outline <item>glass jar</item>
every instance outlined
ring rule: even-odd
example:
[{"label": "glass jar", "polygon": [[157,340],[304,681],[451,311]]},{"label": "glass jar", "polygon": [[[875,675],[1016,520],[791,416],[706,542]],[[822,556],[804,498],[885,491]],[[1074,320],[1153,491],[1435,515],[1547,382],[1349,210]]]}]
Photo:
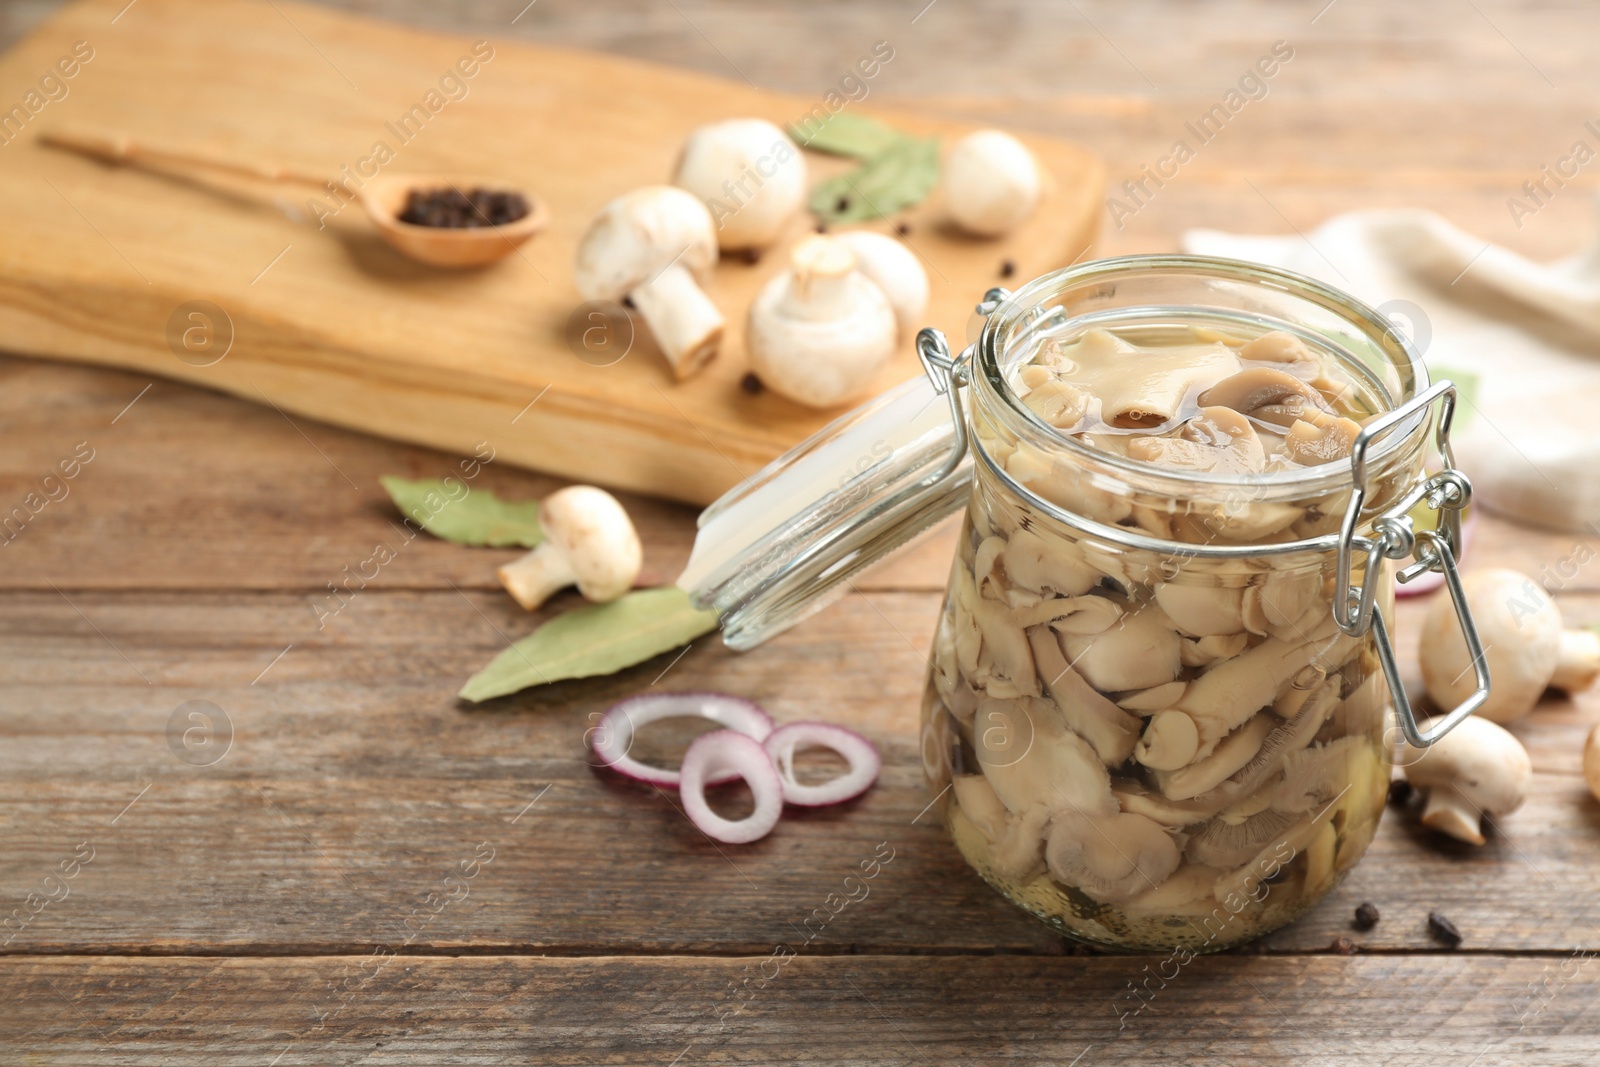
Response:
[{"label": "glass jar", "polygon": [[[1430,384],[1419,356],[1379,313],[1320,283],[1279,270],[1207,257],[1142,256],[1088,263],[986,297],[978,341],[954,359],[935,330],[918,336],[930,380],[910,383],[846,416],[708,509],[684,585],[723,614],[725,641],[747,648],[816,609],[854,573],[965,502],[965,518],[931,652],[919,747],[934,802],[964,859],[1004,896],[1066,935],[1119,949],[1216,951],[1289,923],[1326,895],[1369,845],[1386,800],[1396,724],[1413,744],[1429,744],[1482,702],[1489,683],[1453,565],[1469,483],[1450,466],[1448,432],[1455,391],[1448,381]],[[1059,432],[1019,398],[1019,369],[1045,344],[1068,343],[1097,328],[1150,342],[1196,328],[1245,339],[1283,330],[1337,362],[1371,412],[1346,461],[1252,474],[1193,473],[1129,459]],[[1475,695],[1424,729],[1403,697],[1388,636],[1396,561],[1416,555],[1399,579],[1442,569],[1479,671]],[[1415,531],[1411,512],[1425,502],[1438,516],[1434,529]]]}]

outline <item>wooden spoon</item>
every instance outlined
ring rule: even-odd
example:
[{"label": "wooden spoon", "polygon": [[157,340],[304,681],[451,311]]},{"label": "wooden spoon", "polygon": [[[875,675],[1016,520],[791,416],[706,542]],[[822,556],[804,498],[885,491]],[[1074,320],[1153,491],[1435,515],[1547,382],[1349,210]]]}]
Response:
[{"label": "wooden spoon", "polygon": [[[433,266],[466,267],[482,265],[503,258],[547,226],[550,212],[543,201],[523,192],[530,212],[514,222],[471,228],[446,228],[407,223],[399,218],[412,191],[424,193],[450,188],[465,192],[477,189],[520,192],[500,181],[460,175],[380,174],[366,181],[355,194],[384,241],[408,257]],[[108,162],[157,170],[206,170],[271,182],[290,182],[314,186],[327,195],[328,179],[272,164],[258,164],[205,156],[187,150],[143,144],[125,135],[61,128],[41,132],[40,142]]]}]

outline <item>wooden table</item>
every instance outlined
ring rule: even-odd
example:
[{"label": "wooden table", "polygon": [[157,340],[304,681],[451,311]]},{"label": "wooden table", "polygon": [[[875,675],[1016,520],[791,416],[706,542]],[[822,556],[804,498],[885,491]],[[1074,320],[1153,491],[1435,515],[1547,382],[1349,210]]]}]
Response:
[{"label": "wooden table", "polygon": [[[606,681],[570,683],[469,710],[452,697],[463,678],[532,623],[496,586],[492,568],[512,555],[416,539],[323,626],[316,611],[336,582],[396,536],[377,476],[442,474],[453,458],[330,429],[185,386],[17,357],[0,360],[0,511],[22,500],[83,441],[94,459],[0,549],[0,901],[38,914],[0,950],[0,1061],[79,1063],[779,1063],[1592,1064],[1598,1056],[1600,813],[1579,776],[1579,750],[1600,698],[1550,699],[1519,730],[1537,770],[1532,798],[1479,849],[1454,845],[1392,816],[1356,872],[1314,914],[1254,946],[1189,964],[1133,1016],[1151,959],[1077,951],[1001,900],[967,870],[929,816],[913,738],[924,659],[950,553],[949,533],[876,572],[826,614],[752,654],[733,655],[709,640]],[[1527,3],[1220,2],[1183,7],[1143,3],[856,4],[542,1],[481,4],[350,3],[404,19],[636,54],[792,90],[821,92],[878,38],[898,51],[875,92],[956,117],[1002,121],[1082,138],[1133,177],[1280,38],[1296,56],[1251,107],[1119,230],[1108,225],[1104,252],[1171,248],[1185,225],[1288,233],[1355,206],[1420,204],[1536,256],[1572,252],[1589,226],[1585,173],[1518,229],[1505,200],[1580,137],[1594,97],[1593,12]],[[651,686],[726,689],[764,702],[779,720],[816,716],[855,721],[886,753],[882,782],[859,804],[788,818],[759,845],[718,849],[695,831],[669,797],[598,774],[585,761],[584,730],[614,698]],[[1472,561],[1540,569],[1595,554],[1592,542],[1485,522]],[[633,498],[653,577],[669,581],[687,554],[691,512]],[[895,859],[809,943],[800,926],[882,842]],[[188,701],[215,703],[228,720],[210,757],[179,760]],[[1590,563],[1559,594],[1570,621],[1600,620],[1600,580]],[[501,494],[534,498],[556,483],[491,464],[484,479]],[[50,3],[0,8],[0,39],[15,39]],[[1425,916],[1438,909],[1467,937],[1453,953],[1430,937]],[[1370,934],[1351,929],[1352,908],[1369,899],[1383,912]]]}]

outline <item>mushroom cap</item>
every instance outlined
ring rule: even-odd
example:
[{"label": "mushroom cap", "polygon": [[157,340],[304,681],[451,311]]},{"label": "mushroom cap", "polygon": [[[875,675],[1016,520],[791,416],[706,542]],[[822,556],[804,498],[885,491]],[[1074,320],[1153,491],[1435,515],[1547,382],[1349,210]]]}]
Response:
[{"label": "mushroom cap", "polygon": [[927,308],[929,297],[929,280],[920,260],[905,244],[894,238],[870,230],[856,230],[839,233],[838,238],[849,246],[856,256],[858,269],[884,291],[893,309],[902,335],[915,332]]},{"label": "mushroom cap", "polygon": [[604,602],[618,598],[630,589],[642,566],[642,548],[633,524],[622,505],[610,494],[596,487],[579,485],[567,487],[552,494],[541,503],[539,519],[548,543],[561,552],[575,576],[575,583],[584,597],[592,601]]},{"label": "mushroom cap", "polygon": [[953,145],[945,161],[943,178],[947,208],[952,219],[963,229],[980,236],[998,236],[1014,228],[1026,219],[1036,207],[1041,192],[1041,174],[1033,155],[1019,140],[1003,131],[990,129],[977,131],[962,138]]},{"label": "mushroom cap", "polygon": [[[1492,684],[1486,703],[1475,714],[1495,722],[1512,722],[1527,715],[1551,680],[1559,658],[1562,620],[1555,602],[1529,577],[1509,569],[1491,568],[1470,572],[1462,578],[1467,603],[1477,626]],[[1428,695],[1442,710],[1452,708],[1468,697],[1476,687],[1475,673],[1449,597],[1439,597],[1431,604],[1420,635],[1419,659]]]},{"label": "mushroom cap", "polygon": [[590,225],[578,247],[574,269],[574,281],[584,300],[619,300],[675,263],[684,267],[703,283],[717,260],[716,236],[710,213],[697,197],[675,186],[658,185],[639,188],[616,198],[602,208]]},{"label": "mushroom cap", "polygon": [[788,221],[800,210],[806,191],[806,164],[794,142],[777,126],[763,119],[743,118],[702,125],[689,135],[675,170],[673,182],[702,200],[713,220],[719,245],[728,250],[768,247],[776,241]]},{"label": "mushroom cap", "polygon": [[793,400],[818,408],[836,405],[863,391],[889,362],[897,343],[896,316],[883,290],[856,269],[856,258],[850,247],[833,236],[813,235],[798,243],[791,254],[790,269],[773,278],[756,297],[749,312],[747,343],[753,370],[766,385]]},{"label": "mushroom cap", "polygon": [[[1496,723],[1476,716],[1470,716],[1426,750],[1408,749],[1405,776],[1412,785],[1427,789],[1453,789],[1481,813],[1500,816],[1514,811],[1522,804],[1531,780],[1531,764],[1527,752],[1515,737]],[[1422,724],[1425,730],[1439,720],[1433,717]]]},{"label": "mushroom cap", "polygon": [[1142,815],[1124,812],[1102,817],[1064,811],[1053,818],[1045,852],[1047,866],[1052,877],[1063,884],[1076,887],[1098,902],[1111,903],[1123,900],[1160,885],[1176,870],[1182,857],[1173,838],[1161,825]]},{"label": "mushroom cap", "polygon": [[1583,773],[1591,795],[1600,801],[1600,725],[1598,725],[1588,734],[1583,753]]}]

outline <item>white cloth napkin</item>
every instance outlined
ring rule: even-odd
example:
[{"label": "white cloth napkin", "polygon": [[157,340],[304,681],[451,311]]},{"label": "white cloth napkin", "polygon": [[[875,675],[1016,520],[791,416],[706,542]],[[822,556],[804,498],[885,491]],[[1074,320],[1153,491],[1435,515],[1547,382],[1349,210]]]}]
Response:
[{"label": "white cloth napkin", "polygon": [[1284,237],[1236,236],[1212,230],[1191,230],[1182,237],[1186,251],[1261,262],[1304,273],[1351,293],[1389,315],[1413,338],[1435,378],[1465,371],[1478,377],[1477,397],[1459,411],[1454,441],[1457,463],[1474,482],[1475,500],[1514,519],[1562,529],[1600,534],[1600,246],[1546,266],[1459,230],[1434,213],[1410,209],[1356,212],[1334,217],[1309,234]]}]

